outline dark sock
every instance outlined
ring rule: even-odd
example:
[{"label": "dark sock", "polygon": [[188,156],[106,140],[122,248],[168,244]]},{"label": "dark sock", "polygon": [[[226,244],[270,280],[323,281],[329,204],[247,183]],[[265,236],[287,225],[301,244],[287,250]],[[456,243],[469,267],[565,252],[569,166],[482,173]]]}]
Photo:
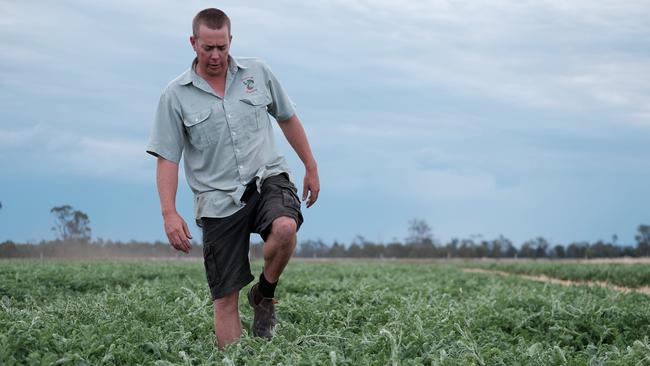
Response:
[{"label": "dark sock", "polygon": [[273,298],[274,296],[275,289],[277,285],[277,282],[273,283],[268,282],[264,275],[263,270],[259,278],[259,289],[263,296],[267,298]]}]

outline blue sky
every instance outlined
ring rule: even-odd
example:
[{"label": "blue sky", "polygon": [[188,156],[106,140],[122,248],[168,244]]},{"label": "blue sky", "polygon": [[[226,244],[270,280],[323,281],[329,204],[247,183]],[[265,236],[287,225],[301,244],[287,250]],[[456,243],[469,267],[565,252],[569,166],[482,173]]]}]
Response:
[{"label": "blue sky", "polygon": [[[426,219],[438,240],[482,234],[487,239],[502,234],[518,243],[542,235],[554,243],[619,238],[619,243],[632,245],[638,224],[650,224],[650,6],[646,1],[404,1],[241,2],[173,1],[1,1],[0,6],[0,187],[0,240],[33,241],[53,238],[51,208],[66,203],[89,214],[94,238],[152,240],[165,239],[155,184],[155,160],[144,152],[161,88],[189,67],[193,54],[189,42],[193,14],[206,7],[219,6],[232,17],[232,55],[261,57],[269,64],[295,102],[319,164],[322,192],[317,204],[304,212],[306,221],[299,238],[349,242],[357,235],[380,242],[405,238],[409,219]],[[186,220],[192,221],[191,194],[182,176],[176,205]],[[278,131],[278,142],[300,183],[303,172],[302,166]]]}]

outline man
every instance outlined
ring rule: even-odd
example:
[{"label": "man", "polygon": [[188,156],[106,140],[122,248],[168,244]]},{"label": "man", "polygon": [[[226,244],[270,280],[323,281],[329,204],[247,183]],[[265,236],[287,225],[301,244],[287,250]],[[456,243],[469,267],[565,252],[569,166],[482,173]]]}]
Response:
[{"label": "man", "polygon": [[254,280],[248,258],[250,233],[259,233],[263,239],[264,266],[258,282],[248,292],[247,299],[254,310],[253,335],[271,339],[275,322],[274,293],[277,283],[295,248],[297,231],[303,220],[296,188],[289,178],[287,162],[276,151],[269,114],[276,119],[284,135],[305,166],[302,197],[308,208],[316,202],[320,188],[317,167],[301,123],[287,94],[266,65],[257,59],[232,58],[229,53],[232,38],[229,18],[220,10],[211,8],[198,12],[193,21],[193,35],[189,38],[196,55],[191,68],[171,82],[162,92],[147,152],[157,157],[157,183],[166,233],[173,248],[187,253],[191,248],[188,225],[177,212],[175,206],[178,178],[178,165],[182,153],[187,181],[194,194],[195,218],[203,233],[204,261],[208,283],[213,298],[215,333],[219,349],[237,340],[242,332],[238,308],[239,290]]}]

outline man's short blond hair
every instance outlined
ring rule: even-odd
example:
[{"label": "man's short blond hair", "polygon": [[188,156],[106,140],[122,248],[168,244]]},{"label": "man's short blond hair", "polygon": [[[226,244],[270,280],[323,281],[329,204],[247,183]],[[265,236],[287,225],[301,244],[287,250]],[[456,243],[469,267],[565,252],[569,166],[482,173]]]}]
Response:
[{"label": "man's short blond hair", "polygon": [[231,25],[229,17],[222,11],[218,9],[214,8],[207,8],[197,13],[193,20],[192,25],[193,35],[195,38],[198,37],[198,33],[200,25],[204,25],[211,29],[221,29],[224,25],[228,27],[228,34],[230,34],[231,29]]}]

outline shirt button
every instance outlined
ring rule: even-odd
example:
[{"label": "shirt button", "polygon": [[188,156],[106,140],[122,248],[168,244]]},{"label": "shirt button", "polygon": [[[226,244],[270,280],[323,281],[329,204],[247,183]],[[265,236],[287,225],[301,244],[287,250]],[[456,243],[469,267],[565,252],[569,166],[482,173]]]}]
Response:
[{"label": "shirt button", "polygon": [[239,168],[242,169],[243,169],[243,165],[240,165]]},{"label": "shirt button", "polygon": [[230,114],[228,114],[228,117],[231,118],[233,116]]},{"label": "shirt button", "polygon": [[239,153],[239,149],[235,149],[235,152],[238,153]]},{"label": "shirt button", "polygon": [[236,136],[236,132],[232,132],[232,135],[235,136]]}]

